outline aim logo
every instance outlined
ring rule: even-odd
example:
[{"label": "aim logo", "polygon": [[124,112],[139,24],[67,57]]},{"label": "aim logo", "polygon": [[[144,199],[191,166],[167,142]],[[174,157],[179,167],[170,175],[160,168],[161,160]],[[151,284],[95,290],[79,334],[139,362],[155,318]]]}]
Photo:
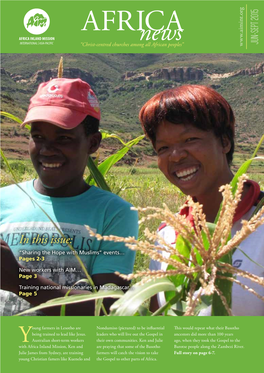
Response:
[{"label": "aim logo", "polygon": [[50,24],[50,20],[49,16],[44,10],[36,8],[37,9],[32,9],[26,13],[25,17],[24,18],[24,26],[27,31],[34,35],[39,35],[44,33],[49,28]]}]

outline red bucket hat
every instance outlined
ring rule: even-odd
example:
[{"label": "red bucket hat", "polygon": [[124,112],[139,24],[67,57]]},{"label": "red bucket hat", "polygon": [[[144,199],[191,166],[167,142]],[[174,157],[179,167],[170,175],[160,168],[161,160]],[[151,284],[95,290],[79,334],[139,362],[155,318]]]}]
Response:
[{"label": "red bucket hat", "polygon": [[30,99],[30,103],[26,117],[21,126],[35,121],[47,122],[66,129],[71,129],[77,127],[85,118],[88,115],[100,120],[100,110],[98,101],[94,93],[89,84],[79,79],[56,78],[44,83],[41,83],[38,88],[37,93]]}]

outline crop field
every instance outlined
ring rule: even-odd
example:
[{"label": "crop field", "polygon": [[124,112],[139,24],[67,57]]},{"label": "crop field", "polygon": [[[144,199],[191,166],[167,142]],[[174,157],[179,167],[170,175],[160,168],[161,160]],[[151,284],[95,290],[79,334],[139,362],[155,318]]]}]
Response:
[{"label": "crop field", "polygon": [[[112,192],[119,195],[126,200],[136,206],[152,206],[161,207],[162,203],[166,203],[172,209],[175,202],[172,197],[174,194],[181,203],[183,195],[176,187],[172,185],[168,181],[158,168],[156,157],[152,157],[152,162],[145,166],[138,166],[136,162],[130,166],[125,165],[112,167],[106,178],[107,182],[111,188]],[[9,163],[19,182],[25,181],[38,177],[31,163],[30,159],[16,159],[8,157]],[[248,176],[259,183],[263,191],[264,187],[264,161],[254,161],[250,167]],[[248,152],[235,152],[232,167],[233,172],[236,172],[239,167],[249,158],[253,151]],[[14,182],[3,161],[1,167],[1,187],[9,185]],[[89,175],[88,168],[85,177]],[[262,150],[259,156],[264,155]]]},{"label": "crop field", "polygon": [[[160,171],[157,166],[155,157],[153,157],[153,162],[148,167],[128,166],[116,166],[112,168],[106,177],[106,180],[112,191],[135,206],[147,207],[148,206],[162,207],[163,202],[172,210],[176,212],[181,204],[184,202],[184,195],[175,186],[170,183]],[[38,177],[29,159],[23,160],[10,159],[9,163],[19,182],[26,181]],[[254,161],[250,167],[248,176],[259,183],[263,191],[264,187],[264,161]],[[249,160],[249,155],[245,153],[235,153],[232,169],[234,173],[244,161]],[[9,185],[14,182],[4,163],[2,163],[1,182],[1,187]],[[88,169],[84,177],[89,175]]]}]

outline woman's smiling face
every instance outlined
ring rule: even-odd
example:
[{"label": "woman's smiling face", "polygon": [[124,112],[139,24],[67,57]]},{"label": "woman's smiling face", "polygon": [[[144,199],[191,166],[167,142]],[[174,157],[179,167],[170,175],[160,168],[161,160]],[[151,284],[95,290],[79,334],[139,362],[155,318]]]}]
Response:
[{"label": "woman's smiling face", "polygon": [[53,196],[71,196],[81,194],[84,190],[85,184],[83,179],[83,175],[87,162],[89,154],[93,153],[98,148],[99,143],[95,150],[93,139],[94,135],[86,136],[83,125],[80,125],[75,128],[70,130],[66,130],[49,123],[40,122],[36,122],[31,124],[31,136],[29,144],[29,152],[34,167],[39,177],[35,185],[36,190],[42,194]]},{"label": "woman's smiling face", "polygon": [[226,154],[230,149],[230,144],[228,140],[224,146],[220,139],[216,137],[212,131],[203,131],[190,124],[175,124],[165,121],[157,128],[155,147],[158,157],[158,165],[160,169],[170,182],[178,187],[184,194],[196,197],[198,201],[203,200],[208,195],[212,196],[212,193],[217,193],[220,186],[230,182],[232,175],[226,158]]}]

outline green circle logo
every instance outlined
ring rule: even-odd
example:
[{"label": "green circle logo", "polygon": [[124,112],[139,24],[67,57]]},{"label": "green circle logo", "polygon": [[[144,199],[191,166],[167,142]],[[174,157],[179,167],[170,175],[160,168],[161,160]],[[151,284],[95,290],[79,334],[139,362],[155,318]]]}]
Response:
[{"label": "green circle logo", "polygon": [[28,12],[27,13],[24,18],[24,26],[27,31],[34,35],[39,35],[44,33],[49,27],[50,23],[50,19],[48,15],[44,10],[35,8],[37,9],[33,9]]}]

